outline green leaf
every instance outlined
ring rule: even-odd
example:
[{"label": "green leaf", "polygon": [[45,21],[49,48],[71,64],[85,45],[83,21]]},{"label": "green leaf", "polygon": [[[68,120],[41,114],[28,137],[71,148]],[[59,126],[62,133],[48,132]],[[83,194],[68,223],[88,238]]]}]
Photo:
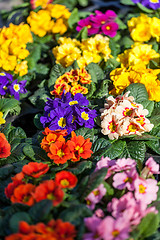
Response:
[{"label": "green leaf", "polygon": [[48,87],[51,88],[52,86],[52,89],[57,79],[58,78],[64,74],[65,72],[65,68],[60,65],[61,64],[56,64],[56,66],[55,64],[51,70],[50,77],[48,83]]},{"label": "green leaf", "polygon": [[147,141],[145,142],[147,146],[155,152],[160,155],[160,149],[159,140],[155,141]]},{"label": "green leaf", "polygon": [[102,154],[102,150],[103,152],[108,146],[112,146],[111,145],[110,141],[104,138],[99,138],[99,140],[98,138],[92,146],[92,150],[94,154],[93,153],[94,157],[96,155],[101,155]]},{"label": "green leaf", "polygon": [[126,142],[122,140],[118,140],[114,142],[110,145],[112,146],[110,146],[106,149],[104,153],[101,154],[105,157],[109,157],[110,159],[114,159],[120,156],[122,153],[124,149]]},{"label": "green leaf", "polygon": [[135,5],[135,3],[131,0],[120,0],[120,3],[126,5]]},{"label": "green leaf", "polygon": [[49,71],[49,67],[47,65],[41,64],[36,64],[36,72],[42,75],[47,75]]},{"label": "green leaf", "polygon": [[67,169],[73,173],[73,174],[78,175],[85,171],[87,169],[93,168],[92,167],[92,162],[90,161],[83,161],[79,163],[78,163],[75,168],[69,168]]},{"label": "green leaf", "polygon": [[92,84],[87,84],[86,86],[88,89],[88,93],[85,95],[88,99],[91,98],[96,90],[96,86],[94,82],[90,83]]},{"label": "green leaf", "polygon": [[76,225],[80,224],[82,220],[86,217],[88,217],[92,216],[92,212],[91,211],[86,205],[82,204],[77,204],[79,205],[73,205],[67,209],[61,212],[59,216],[59,218],[63,220],[65,222],[69,220],[72,224]]},{"label": "green leaf", "polygon": [[142,10],[144,12],[149,13],[153,13],[155,11],[153,10],[152,10],[148,8],[147,8],[143,5],[141,3],[137,3],[137,5],[141,11]]},{"label": "green leaf", "polygon": [[111,81],[107,79],[102,81],[101,81],[99,89],[96,89],[98,90],[94,93],[94,97],[97,98],[107,97],[109,95],[108,90],[109,84]]},{"label": "green leaf", "polygon": [[145,87],[146,86],[140,83],[133,83],[131,84],[126,88],[125,92],[130,91],[130,94],[129,95],[134,97],[134,101],[138,103],[142,103],[144,101],[148,100],[148,95],[147,91]]},{"label": "green leaf", "polygon": [[149,119],[152,124],[154,124],[154,127],[158,127],[160,124],[160,108],[158,107],[154,109],[150,118]]},{"label": "green leaf", "polygon": [[15,213],[10,219],[9,222],[9,226],[11,230],[13,233],[18,232],[19,227],[19,223],[20,221],[24,221],[30,224],[32,223],[31,220],[30,215],[25,212],[19,212]]},{"label": "green leaf", "polygon": [[90,175],[88,183],[84,192],[82,196],[82,198],[83,198],[87,197],[90,193],[91,192],[101,184],[105,177],[107,173],[107,168],[103,168],[99,170],[95,172],[94,172]]},{"label": "green leaf", "polygon": [[7,165],[6,165],[0,168],[0,179],[4,179],[10,175],[14,170],[14,169],[13,165],[9,164]]},{"label": "green leaf", "polygon": [[127,25],[125,24],[124,23],[118,16],[115,21],[117,21],[115,22],[119,25],[119,29],[123,29],[121,30],[126,29],[127,29]]},{"label": "green leaf", "polygon": [[142,219],[140,224],[139,224],[137,228],[138,232],[138,239],[141,239],[142,240],[151,235],[156,231],[159,225],[159,219],[158,215],[153,213],[150,213],[148,214]]},{"label": "green leaf", "polygon": [[125,48],[131,48],[131,44],[132,46],[134,43],[134,42],[130,37],[126,36],[125,35],[122,39],[121,43],[124,47],[125,45]]},{"label": "green leaf", "polygon": [[9,143],[12,144],[12,143],[16,138],[21,139],[28,137],[26,135],[26,134],[22,128],[18,127],[13,129],[9,132],[8,139]]},{"label": "green leaf", "polygon": [[100,80],[103,80],[105,77],[105,75],[103,71],[99,65],[95,63],[91,62],[93,63],[88,64],[86,68],[86,69],[89,73],[91,76],[92,81],[96,83]]},{"label": "green leaf", "polygon": [[111,38],[109,42],[109,46],[111,50],[111,54],[115,57],[117,57],[117,56],[120,52],[120,45],[118,44]]},{"label": "green leaf", "polygon": [[50,161],[50,160],[47,156],[46,152],[38,146],[28,145],[28,144],[23,147],[23,152],[25,155],[26,156],[30,159],[32,159],[34,161],[40,160],[43,161]]},{"label": "green leaf", "polygon": [[3,115],[7,115],[5,113],[7,112],[8,113],[12,111],[17,108],[18,105],[19,107],[19,103],[20,104],[18,100],[14,99],[3,98],[5,99],[0,99],[0,111],[1,111],[5,114]]},{"label": "green leaf", "polygon": [[154,107],[154,101],[146,100],[145,100],[140,103],[143,105],[144,109],[147,109],[149,113],[148,114],[146,117],[150,117],[153,111]]},{"label": "green leaf", "polygon": [[28,212],[32,220],[37,223],[40,222],[45,221],[47,218],[50,212],[53,207],[53,205],[52,201],[51,201],[47,199],[43,200],[37,203],[33,206],[30,208],[29,212]]},{"label": "green leaf", "polygon": [[44,109],[45,103],[50,96],[49,92],[45,88],[41,88],[37,90],[36,90],[33,95],[29,97],[30,102],[35,106],[40,109]]},{"label": "green leaf", "polygon": [[80,135],[84,137],[85,139],[90,138],[91,142],[93,140],[94,136],[94,129],[91,129],[83,127],[84,128],[80,128],[75,131],[76,135],[79,136]]},{"label": "green leaf", "polygon": [[43,126],[41,122],[40,121],[40,117],[43,115],[39,113],[40,114],[36,114],[33,120],[35,125],[38,129],[43,130]]},{"label": "green leaf", "polygon": [[84,7],[86,7],[88,4],[88,0],[78,0],[79,4],[80,5]]},{"label": "green leaf", "polygon": [[68,20],[68,24],[71,29],[73,28],[74,24],[78,22],[80,19],[78,14],[78,10],[76,7],[72,12]]},{"label": "green leaf", "polygon": [[88,38],[88,29],[89,28],[85,27],[83,28],[82,28],[78,34],[77,33],[76,39],[80,40],[84,39],[84,40]]}]

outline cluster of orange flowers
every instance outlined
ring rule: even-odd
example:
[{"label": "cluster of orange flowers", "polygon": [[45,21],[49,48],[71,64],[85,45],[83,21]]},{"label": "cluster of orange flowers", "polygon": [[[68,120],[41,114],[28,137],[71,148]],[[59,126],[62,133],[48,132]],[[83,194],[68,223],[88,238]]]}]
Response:
[{"label": "cluster of orange flowers", "polygon": [[6,138],[4,134],[2,133],[0,133],[0,158],[6,158],[11,154],[10,150],[11,152],[11,147]]},{"label": "cluster of orange flowers", "polygon": [[77,182],[77,177],[73,174],[71,172],[65,171],[58,172],[55,177],[55,180],[47,180],[40,182],[39,180],[39,185],[32,184],[31,181],[34,182],[35,177],[36,179],[42,177],[49,169],[48,165],[43,163],[31,162],[30,163],[26,165],[22,168],[22,172],[19,173],[12,177],[12,182],[8,184],[8,185],[5,189],[5,195],[10,199],[12,203],[22,203],[31,206],[37,202],[46,199],[52,200],[53,206],[57,206],[59,204],[63,201],[64,193],[65,192],[61,189],[68,188],[72,188],[76,186]]},{"label": "cluster of orange flowers", "polygon": [[6,237],[5,240],[50,240],[72,240],[74,239],[76,235],[76,231],[74,225],[68,222],[64,222],[60,219],[55,220],[53,219],[46,224],[42,223],[38,223],[35,225],[30,225],[26,222],[25,221],[21,221],[19,224],[19,232]]},{"label": "cluster of orange flowers", "polygon": [[91,149],[92,143],[91,144],[89,137],[88,139],[84,139],[84,137],[80,135],[78,136],[77,137],[74,131],[72,131],[70,140],[66,141],[64,137],[65,136],[67,135],[67,130],[50,130],[49,128],[45,128],[45,130],[42,134],[47,135],[42,139],[41,146],[48,154],[47,154],[49,158],[53,160],[55,164],[63,164],[68,161],[66,160],[71,160],[72,162],[76,162],[80,160],[80,156],[84,159],[91,157],[91,153],[92,153]]},{"label": "cluster of orange flowers", "polygon": [[83,67],[82,69],[78,69],[74,70],[73,68],[70,72],[67,72],[61,76],[57,79],[54,86],[54,90],[50,93],[58,97],[59,97],[62,95],[63,91],[67,92],[71,92],[73,96],[74,95],[77,93],[87,94],[88,92],[88,88],[84,87],[83,85],[87,84],[91,84],[91,76]]}]

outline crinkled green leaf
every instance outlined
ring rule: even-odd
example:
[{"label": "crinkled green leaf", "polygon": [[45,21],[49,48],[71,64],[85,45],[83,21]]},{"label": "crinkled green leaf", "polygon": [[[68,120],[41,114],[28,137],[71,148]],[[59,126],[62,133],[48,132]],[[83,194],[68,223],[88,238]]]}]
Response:
[{"label": "crinkled green leaf", "polygon": [[140,104],[144,101],[148,100],[148,94],[144,84],[138,83],[134,83],[130,84],[126,89],[125,92],[130,91],[130,94],[129,95],[134,97],[134,101],[137,103],[141,103]]}]

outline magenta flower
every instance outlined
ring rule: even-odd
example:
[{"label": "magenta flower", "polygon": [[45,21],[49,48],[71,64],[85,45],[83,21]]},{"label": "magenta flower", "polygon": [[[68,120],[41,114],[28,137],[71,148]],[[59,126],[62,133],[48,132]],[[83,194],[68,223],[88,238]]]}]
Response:
[{"label": "magenta flower", "polygon": [[88,34],[89,36],[95,34],[96,34],[100,31],[98,30],[100,29],[93,27],[93,22],[92,24],[91,19],[92,15],[88,17],[79,21],[78,23],[78,27],[77,25],[76,30],[79,32],[82,28],[87,27],[88,29]]},{"label": "magenta flower", "polygon": [[93,21],[93,26],[98,28],[103,27],[101,26],[109,22],[113,22],[117,16],[115,12],[111,10],[107,10],[104,14],[101,12],[97,10],[95,11],[96,15],[92,15],[91,18],[92,23]]},{"label": "magenta flower", "polygon": [[113,184],[114,188],[116,188],[120,190],[127,188],[129,191],[133,191],[134,189],[134,182],[138,177],[138,176],[137,172],[135,168],[134,168],[129,171],[127,171],[115,174],[113,177],[113,182],[114,180]]},{"label": "magenta flower", "polygon": [[129,236],[130,226],[128,221],[122,217],[115,220],[113,217],[108,216],[102,220],[97,229],[98,231],[98,233],[102,239],[107,240],[124,240],[128,239]]},{"label": "magenta flower", "polygon": [[107,35],[111,37],[114,37],[116,35],[118,28],[119,27],[117,23],[113,22],[108,22],[110,23],[107,23],[101,27],[102,31],[105,35]]},{"label": "magenta flower", "polygon": [[146,162],[145,164],[146,166],[149,170],[149,175],[158,174],[160,173],[159,170],[159,164],[156,163],[152,157],[150,157]]},{"label": "magenta flower", "polygon": [[138,178],[134,181],[135,193],[135,197],[137,200],[141,200],[144,204],[150,204],[151,202],[156,200],[157,199],[157,195],[158,189],[159,189],[157,185],[157,181],[153,179],[146,179]]}]

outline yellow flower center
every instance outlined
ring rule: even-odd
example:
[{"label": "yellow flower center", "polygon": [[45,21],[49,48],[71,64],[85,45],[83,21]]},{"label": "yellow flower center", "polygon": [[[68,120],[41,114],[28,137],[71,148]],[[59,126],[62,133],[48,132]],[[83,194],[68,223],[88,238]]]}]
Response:
[{"label": "yellow flower center", "polygon": [[57,151],[57,154],[60,158],[64,156],[65,155],[61,149]]},{"label": "yellow flower center", "polygon": [[133,179],[131,177],[127,177],[124,181],[126,183],[127,182],[132,183]]},{"label": "yellow flower center", "polygon": [[89,29],[93,26],[90,25],[88,25],[87,28]]},{"label": "yellow flower center", "polygon": [[5,86],[2,87],[4,88],[2,89],[7,90],[7,87]]},{"label": "yellow flower center", "polygon": [[105,21],[101,21],[101,24],[105,24]]},{"label": "yellow flower center", "polygon": [[69,181],[66,179],[64,179],[60,181],[61,185],[65,187],[69,186]]},{"label": "yellow flower center", "polygon": [[106,26],[106,30],[110,30],[111,27],[110,26]]},{"label": "yellow flower center", "polygon": [[62,117],[61,117],[58,122],[58,125],[63,128],[66,126],[66,119]]},{"label": "yellow flower center", "polygon": [[79,103],[77,102],[79,101],[70,101],[69,104],[71,106]]},{"label": "yellow flower center", "polygon": [[0,76],[6,76],[6,74],[4,73],[0,73]]},{"label": "yellow flower center", "polygon": [[120,232],[118,230],[114,230],[112,233],[113,236],[116,237],[118,236]]},{"label": "yellow flower center", "polygon": [[142,185],[144,184],[140,184],[139,187],[139,193],[144,194],[146,189],[147,188]]},{"label": "yellow flower center", "polygon": [[99,190],[95,190],[94,192],[93,190],[93,194],[96,196],[98,196],[100,194]]},{"label": "yellow flower center", "polygon": [[116,125],[114,121],[112,121],[110,122],[109,123],[108,129],[113,133],[116,132],[117,128],[117,123]]},{"label": "yellow flower center", "polygon": [[89,200],[86,201],[86,202],[89,207],[91,205],[91,201]]},{"label": "yellow flower center", "polygon": [[124,112],[123,110],[123,115],[127,117],[128,115],[130,117],[132,115],[133,111],[132,107],[131,109],[127,108],[126,107]]},{"label": "yellow flower center", "polygon": [[138,129],[137,130],[137,125],[132,123],[128,126],[128,129],[126,129],[130,132],[134,132],[135,133]]},{"label": "yellow flower center", "polygon": [[140,118],[136,120],[139,124],[141,124],[142,127],[145,123],[145,118],[144,117],[140,117]]},{"label": "yellow flower center", "polygon": [[73,123],[75,121],[76,117],[74,116],[73,115],[72,122]]},{"label": "yellow flower center", "polygon": [[150,0],[151,3],[159,3],[159,0]]},{"label": "yellow flower center", "polygon": [[89,115],[87,113],[83,112],[82,111],[81,116],[84,120],[88,120],[89,119]]},{"label": "yellow flower center", "polygon": [[20,88],[19,84],[15,84],[13,87],[16,92],[17,92],[21,89]]},{"label": "yellow flower center", "polygon": [[47,199],[52,200],[56,199],[55,198],[55,196],[51,193],[47,195]]},{"label": "yellow flower center", "polygon": [[75,149],[77,152],[78,150],[80,154],[83,153],[84,149],[83,151],[83,147],[78,146],[77,145]]}]

